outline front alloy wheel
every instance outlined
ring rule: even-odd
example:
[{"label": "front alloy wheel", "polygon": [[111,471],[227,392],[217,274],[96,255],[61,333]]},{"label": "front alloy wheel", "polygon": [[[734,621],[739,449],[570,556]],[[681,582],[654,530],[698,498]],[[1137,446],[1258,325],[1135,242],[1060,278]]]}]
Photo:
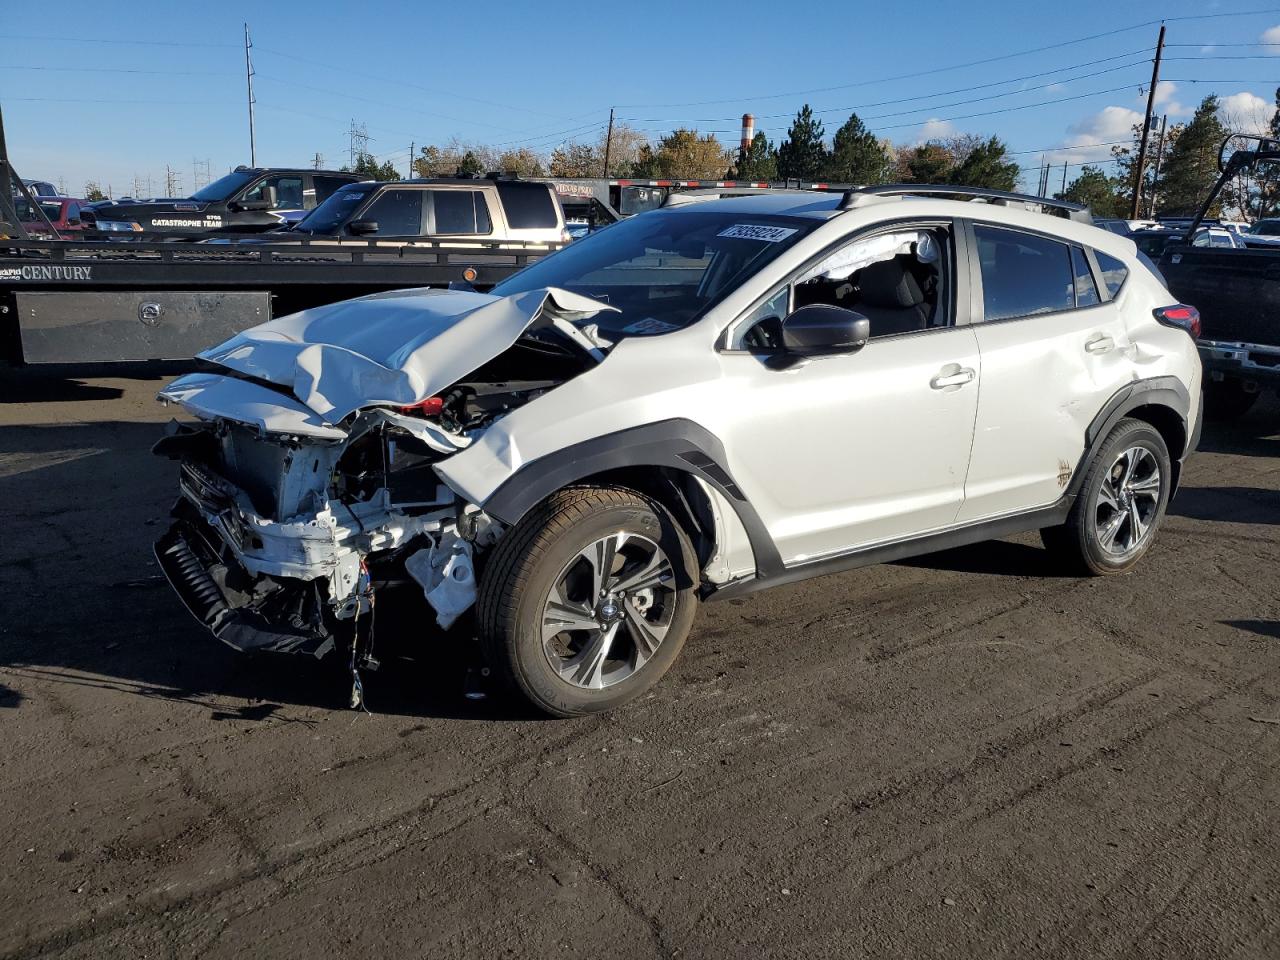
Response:
[{"label": "front alloy wheel", "polygon": [[696,607],[697,560],[686,533],[662,504],[640,492],[620,487],[581,487],[562,490],[534,509],[499,540],[486,562],[477,603],[477,628],[485,656],[497,675],[540,709],[555,716],[568,717],[611,710],[641,695],[660,679],[677,656],[691,627]]},{"label": "front alloy wheel", "polygon": [[581,688],[597,690],[622,682],[641,670],[658,651],[671,626],[676,600],[674,569],[658,543],[642,535],[618,532],[599,539],[582,549],[559,573],[549,591],[542,615],[542,644],[548,663],[565,681]]}]

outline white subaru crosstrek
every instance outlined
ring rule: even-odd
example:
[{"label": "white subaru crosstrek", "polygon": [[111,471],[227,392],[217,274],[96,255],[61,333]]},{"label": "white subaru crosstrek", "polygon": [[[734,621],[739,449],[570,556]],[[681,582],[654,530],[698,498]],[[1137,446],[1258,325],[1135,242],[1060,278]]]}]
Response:
[{"label": "white subaru crosstrek", "polygon": [[[160,394],[197,418],[172,425],[156,451],[181,461],[181,495],[156,555],[195,617],[235,648],[347,656],[357,697],[373,631],[395,630],[422,654],[476,638],[494,671],[546,712],[563,716],[606,710],[634,698],[664,675],[689,635],[697,602],[1021,531],[1041,530],[1046,548],[1094,575],[1126,572],[1150,546],[1199,429],[1201,379],[1195,310],[1177,303],[1129,240],[1090,225],[1087,213],[1069,205],[964,188],[866,187],[842,195],[793,192],[693,203],[640,215],[581,240],[485,292],[408,289],[325,306],[267,322],[201,354],[208,370],[180,377]],[[376,600],[408,593],[411,614],[395,623],[371,615]]]}]

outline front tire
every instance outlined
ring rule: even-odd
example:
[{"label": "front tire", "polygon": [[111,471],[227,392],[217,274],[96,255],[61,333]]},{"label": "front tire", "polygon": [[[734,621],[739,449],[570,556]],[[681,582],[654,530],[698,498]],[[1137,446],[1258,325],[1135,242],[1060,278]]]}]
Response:
[{"label": "front tire", "polygon": [[664,506],[629,489],[581,487],[560,491],[532,511],[501,539],[490,556],[480,583],[476,623],[485,656],[496,673],[542,711],[560,718],[609,711],[643,694],[663,676],[681,649],[691,627],[696,607],[696,560],[686,535]]},{"label": "front tire", "polygon": [[1111,431],[1091,464],[1065,524],[1040,531],[1044,546],[1072,571],[1094,575],[1109,575],[1129,572],[1150,547],[1168,503],[1171,491],[1172,465],[1167,446],[1158,431],[1144,420],[1124,419]]}]

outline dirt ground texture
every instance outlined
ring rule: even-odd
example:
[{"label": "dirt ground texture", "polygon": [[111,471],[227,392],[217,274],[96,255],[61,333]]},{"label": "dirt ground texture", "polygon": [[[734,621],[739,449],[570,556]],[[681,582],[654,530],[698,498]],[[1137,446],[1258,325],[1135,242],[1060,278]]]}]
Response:
[{"label": "dirt ground texture", "polygon": [[821,579],[702,608],[683,657],[650,696],[612,715],[576,721],[539,720],[502,698],[468,699],[464,660],[435,658],[425,636],[418,659],[389,661],[366,685],[373,716],[348,712],[340,677],[295,659],[247,660],[204,634],[159,577],[150,552],[175,494],[175,466],[148,453],[169,413],[151,399],[163,376],[54,378],[0,373],[0,957],[706,957],[1280,957],[1280,404],[1268,400],[1231,427],[1209,426],[1154,548],[1129,577],[1084,580],[1055,575],[1035,537],[1020,537]]}]

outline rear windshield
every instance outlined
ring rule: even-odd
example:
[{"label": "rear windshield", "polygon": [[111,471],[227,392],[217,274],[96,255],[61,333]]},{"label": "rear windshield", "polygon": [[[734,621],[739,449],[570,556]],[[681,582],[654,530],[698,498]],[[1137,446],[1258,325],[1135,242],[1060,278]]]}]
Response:
[{"label": "rear windshield", "polygon": [[559,222],[552,188],[545,184],[498,180],[496,184],[499,196],[503,205],[509,227],[515,229],[557,228]]},{"label": "rear windshield", "polygon": [[587,322],[597,324],[606,336],[656,335],[685,327],[811,230],[818,221],[774,216],[755,216],[737,212],[679,212],[662,210],[634,217],[586,237],[521,271],[492,289],[495,295],[505,296],[544,287],[557,287],[580,293],[618,309],[594,315]]}]

